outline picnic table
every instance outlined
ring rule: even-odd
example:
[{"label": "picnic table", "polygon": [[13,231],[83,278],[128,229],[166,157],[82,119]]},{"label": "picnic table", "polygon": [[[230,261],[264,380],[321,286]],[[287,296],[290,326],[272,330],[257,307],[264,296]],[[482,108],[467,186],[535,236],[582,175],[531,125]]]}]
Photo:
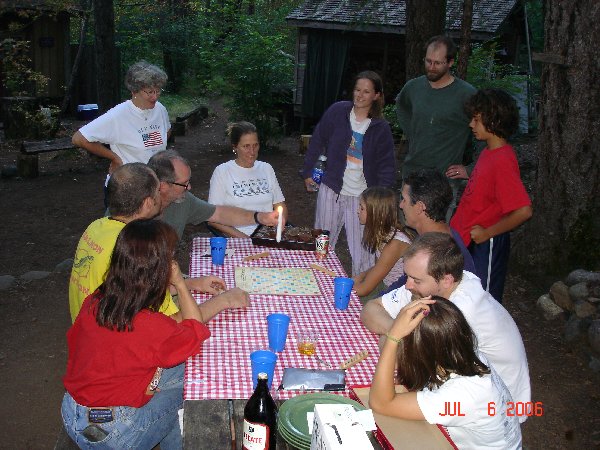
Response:
[{"label": "picnic table", "polygon": [[[222,312],[207,323],[212,335],[203,345],[201,353],[187,359],[184,384],[183,449],[242,449],[243,408],[253,392],[251,368],[249,356],[252,350],[268,347],[266,316],[274,312],[284,312],[291,317],[285,350],[279,354],[273,379],[274,398],[279,404],[288,399],[304,392],[278,389],[285,367],[326,368],[313,357],[300,355],[296,347],[296,332],[309,328],[319,331],[319,341],[316,354],[334,367],[363,350],[368,350],[369,357],[346,371],[346,390],[333,392],[368,404],[368,392],[379,356],[377,337],[366,329],[360,321],[361,304],[356,294],[352,293],[348,309],[343,311],[335,309],[333,299],[333,279],[331,272],[338,276],[346,275],[336,255],[332,252],[324,259],[317,259],[314,252],[268,248],[253,245],[250,239],[228,239],[227,246],[233,253],[226,256],[223,266],[212,265],[209,238],[195,238],[192,244],[190,263],[190,276],[211,274],[221,276],[230,288],[235,286],[235,267],[269,268],[274,272],[282,268],[302,268],[311,270],[319,290],[313,295],[300,295],[250,294],[251,306],[245,310],[230,310]],[[453,449],[443,428],[423,421],[405,420],[374,414],[379,429],[369,438],[375,449]],[[269,256],[244,262],[245,257],[269,251]],[[294,449],[279,436],[277,443],[277,449]],[[210,297],[206,294],[194,293],[197,303],[205,301]],[[312,268],[316,263],[330,273]],[[287,291],[293,291],[295,287],[286,285]],[[399,386],[396,391],[406,390]]]},{"label": "picnic table", "polygon": [[[308,328],[315,329],[320,334],[316,355],[336,368],[345,360],[365,349],[370,353],[365,360],[346,371],[346,386],[370,385],[379,354],[376,336],[363,327],[359,317],[361,307],[358,297],[353,293],[347,310],[342,311],[335,309],[333,301],[333,276],[311,268],[309,264],[318,264],[340,276],[346,276],[337,256],[332,252],[324,259],[317,259],[315,252],[267,248],[253,245],[250,239],[228,239],[227,247],[234,254],[226,256],[224,266],[213,265],[210,256],[209,238],[197,238],[193,241],[190,262],[190,276],[211,274],[222,277],[230,288],[235,286],[235,267],[288,268],[305,268],[313,273],[319,293],[315,295],[295,295],[251,294],[251,306],[245,310],[230,310],[222,312],[208,323],[212,336],[204,343],[201,353],[187,359],[184,386],[184,449],[216,448],[241,448],[241,433],[244,405],[253,392],[249,352],[259,348],[268,348],[266,316],[274,312],[283,312],[291,317],[286,348],[279,354],[273,379],[273,387],[280,385],[284,367],[326,368],[313,357],[301,355],[296,348],[296,332]],[[278,390],[275,396],[279,402],[301,393],[297,391]],[[243,257],[269,251],[269,257],[243,262]],[[208,299],[209,295],[196,293],[194,297],[199,304]],[[349,397],[350,389],[335,392]],[[280,440],[281,448],[285,448],[285,443]]]}]

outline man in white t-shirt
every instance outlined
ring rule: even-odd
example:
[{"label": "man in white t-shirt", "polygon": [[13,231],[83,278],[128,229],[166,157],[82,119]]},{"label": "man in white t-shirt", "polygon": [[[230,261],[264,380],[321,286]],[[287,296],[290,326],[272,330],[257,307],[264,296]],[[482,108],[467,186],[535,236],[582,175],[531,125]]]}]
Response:
[{"label": "man in white t-shirt", "polygon": [[[435,295],[446,298],[460,308],[477,338],[478,349],[489,361],[506,384],[515,402],[531,402],[530,381],[526,353],[520,333],[510,314],[482,288],[480,280],[473,274],[463,270],[464,260],[459,248],[451,236],[444,233],[425,233],[417,238],[404,254],[404,268],[408,278],[406,285],[366,304],[361,313],[361,320],[369,330],[383,336],[389,331],[394,319],[405,305],[412,301],[413,295],[418,298]],[[526,420],[526,415],[518,418],[522,422]]]}]

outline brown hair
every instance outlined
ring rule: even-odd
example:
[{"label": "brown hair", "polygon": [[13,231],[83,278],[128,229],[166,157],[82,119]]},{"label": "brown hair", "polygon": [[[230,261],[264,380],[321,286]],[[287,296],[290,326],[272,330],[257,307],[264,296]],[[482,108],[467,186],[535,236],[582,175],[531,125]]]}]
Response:
[{"label": "brown hair", "polygon": [[436,281],[440,281],[446,274],[452,275],[455,281],[459,282],[462,278],[464,263],[464,258],[460,249],[454,239],[450,234],[439,232],[429,232],[418,236],[404,254],[405,261],[413,257],[419,252],[423,252],[429,255],[428,267],[427,268],[428,275],[432,276]]},{"label": "brown hair", "polygon": [[490,373],[490,369],[480,360],[476,353],[476,339],[469,325],[460,309],[447,299],[437,296],[432,296],[436,303],[429,305],[430,310],[428,315],[418,324],[414,331],[404,338],[398,348],[397,366],[398,381],[412,391],[441,386],[449,377],[451,373],[464,376],[480,376]]},{"label": "brown hair", "polygon": [[399,221],[399,211],[397,194],[393,189],[379,186],[374,186],[366,189],[359,197],[364,201],[366,209],[366,221],[362,241],[363,247],[372,253],[383,248],[393,237],[397,231],[401,231],[408,235],[411,240],[414,238],[414,233],[408,231]]},{"label": "brown hair", "polygon": [[163,302],[170,281],[171,265],[178,240],[177,234],[171,226],[158,220],[149,219],[131,221],[123,228],[116,241],[106,279],[95,294],[98,301],[96,321],[100,326],[118,331],[133,331],[133,317],[144,309],[158,311]]},{"label": "brown hair", "polygon": [[442,35],[437,35],[429,39],[424,46],[425,53],[429,46],[433,45],[434,49],[441,45],[445,46],[447,52],[446,57],[447,63],[455,59],[457,52],[457,48],[454,42],[450,37]]},{"label": "brown hair", "polygon": [[107,192],[108,208],[112,216],[120,216],[129,217],[140,211],[146,198],[155,198],[158,192],[159,186],[159,181],[153,170],[145,164],[137,162],[125,164],[116,169],[111,176],[107,185]]},{"label": "brown hair", "polygon": [[359,79],[366,79],[370,80],[373,85],[374,91],[380,94],[379,98],[372,103],[369,113],[369,117],[374,118],[382,118],[383,114],[384,100],[383,83],[381,78],[376,72],[372,71],[362,71],[354,77],[353,90]]},{"label": "brown hair", "polygon": [[240,140],[243,135],[257,133],[257,129],[255,125],[249,122],[243,121],[239,121],[241,122],[229,123],[226,131],[230,139],[231,144],[235,147],[238,145]]},{"label": "brown hair", "polygon": [[503,139],[507,139],[518,130],[519,120],[519,111],[515,100],[510,94],[500,89],[489,88],[479,90],[466,101],[465,106],[465,111],[468,117],[473,117],[477,114],[481,114],[481,121],[487,131]]}]

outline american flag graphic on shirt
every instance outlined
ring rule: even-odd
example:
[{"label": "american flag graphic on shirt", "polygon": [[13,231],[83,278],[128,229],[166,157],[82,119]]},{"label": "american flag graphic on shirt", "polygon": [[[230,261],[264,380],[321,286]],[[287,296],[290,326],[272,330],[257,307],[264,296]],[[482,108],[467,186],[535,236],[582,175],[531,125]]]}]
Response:
[{"label": "american flag graphic on shirt", "polygon": [[145,147],[149,147],[163,144],[162,138],[160,132],[158,131],[153,131],[149,133],[144,133],[143,132],[142,137],[144,144]]}]

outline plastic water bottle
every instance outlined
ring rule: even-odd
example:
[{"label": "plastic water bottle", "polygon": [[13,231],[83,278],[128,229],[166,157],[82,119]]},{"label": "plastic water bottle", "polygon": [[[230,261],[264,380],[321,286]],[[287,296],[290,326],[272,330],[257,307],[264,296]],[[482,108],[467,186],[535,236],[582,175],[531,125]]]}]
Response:
[{"label": "plastic water bottle", "polygon": [[312,186],[314,191],[319,191],[319,186],[321,182],[323,174],[324,174],[327,157],[324,155],[320,155],[313,169],[312,174],[312,180],[315,182]]}]

